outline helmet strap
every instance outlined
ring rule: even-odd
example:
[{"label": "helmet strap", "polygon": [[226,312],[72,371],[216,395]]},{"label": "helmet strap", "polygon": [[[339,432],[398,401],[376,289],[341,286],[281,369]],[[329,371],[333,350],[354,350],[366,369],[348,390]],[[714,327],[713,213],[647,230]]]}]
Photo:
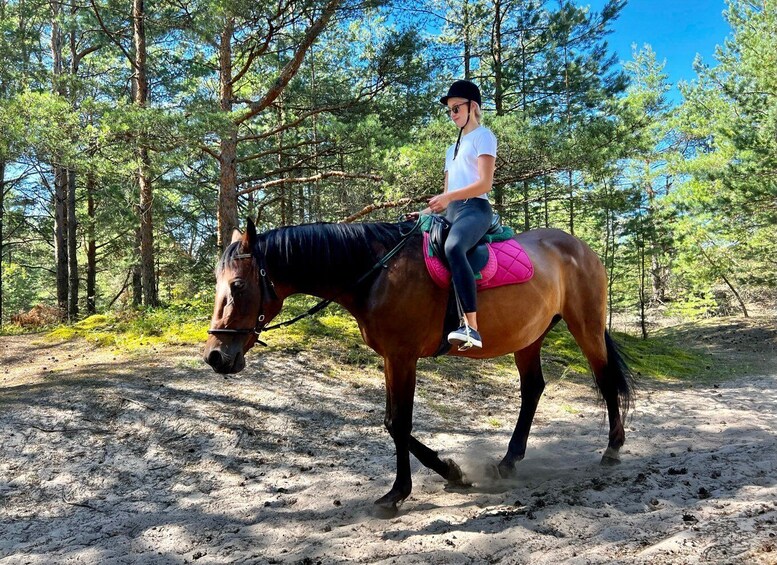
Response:
[{"label": "helmet strap", "polygon": [[471,101],[467,99],[467,106],[468,110],[467,115],[467,119],[464,125],[460,129],[454,151],[454,155],[453,160],[455,160],[459,150],[463,129],[465,129],[469,122],[471,117]]}]

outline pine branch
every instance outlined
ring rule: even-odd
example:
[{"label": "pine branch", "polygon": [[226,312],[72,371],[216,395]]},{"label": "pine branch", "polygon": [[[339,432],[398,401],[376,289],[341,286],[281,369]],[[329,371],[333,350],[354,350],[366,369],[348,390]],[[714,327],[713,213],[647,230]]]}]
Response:
[{"label": "pine branch", "polygon": [[251,119],[275,101],[298,71],[307,52],[317,38],[324,29],[340,4],[343,0],[330,0],[320,17],[307,31],[292,59],[284,67],[274,84],[261,100],[251,105],[250,110],[237,121],[238,124]]},{"label": "pine branch", "polygon": [[402,207],[412,203],[427,202],[433,195],[422,195],[422,196],[402,198],[396,201],[392,201],[368,205],[358,212],[340,221],[339,223],[350,223],[358,219],[370,214],[376,210],[382,209]]},{"label": "pine branch", "polygon": [[238,197],[249,193],[284,184],[301,183],[313,182],[331,177],[350,178],[366,179],[378,182],[383,180],[381,176],[368,174],[348,173],[341,171],[327,171],[308,177],[293,177],[278,179],[251,186],[238,192]]}]

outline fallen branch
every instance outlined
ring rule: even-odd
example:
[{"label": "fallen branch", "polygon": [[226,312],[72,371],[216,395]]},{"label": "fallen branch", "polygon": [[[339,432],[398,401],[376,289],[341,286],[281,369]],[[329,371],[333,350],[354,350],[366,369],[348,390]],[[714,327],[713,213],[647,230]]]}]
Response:
[{"label": "fallen branch", "polygon": [[33,424],[30,427],[46,433],[71,433],[75,432],[84,431],[100,434],[107,434],[111,432],[102,429],[86,428],[63,428],[59,429],[55,428],[44,428]]},{"label": "fallen branch", "polygon": [[64,487],[63,486],[62,497],[63,501],[67,504],[73,506],[85,508],[95,511],[103,512],[104,511],[91,505],[87,503],[81,503],[69,501],[66,496]]},{"label": "fallen branch", "polygon": [[122,396],[119,396],[120,400],[135,404],[140,406],[147,410],[154,411],[154,409],[147,405],[133,399]]}]

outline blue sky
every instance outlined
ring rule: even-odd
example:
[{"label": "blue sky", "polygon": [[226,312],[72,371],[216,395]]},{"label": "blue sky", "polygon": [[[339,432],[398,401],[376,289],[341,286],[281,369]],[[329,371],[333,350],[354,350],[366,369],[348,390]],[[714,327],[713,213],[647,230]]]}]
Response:
[{"label": "blue sky", "polygon": [[[715,65],[713,57],[716,45],[721,45],[731,31],[722,14],[727,8],[725,0],[629,0],[619,18],[614,24],[614,31],[608,38],[608,43],[622,61],[631,60],[631,44],[636,43],[638,48],[647,43],[651,45],[659,61],[666,60],[665,70],[669,76],[669,81],[674,85],[680,80],[690,81],[696,76],[693,70],[693,61],[698,52],[708,64]],[[605,0],[577,0],[578,4],[598,11],[605,4]],[[676,88],[672,92],[672,98],[680,98]]]}]

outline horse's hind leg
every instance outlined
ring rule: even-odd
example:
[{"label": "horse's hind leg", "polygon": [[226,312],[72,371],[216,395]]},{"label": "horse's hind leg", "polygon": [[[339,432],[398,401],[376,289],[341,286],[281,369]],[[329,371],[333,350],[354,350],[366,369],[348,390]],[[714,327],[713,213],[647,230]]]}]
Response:
[{"label": "horse's hind leg", "polygon": [[452,459],[441,460],[437,452],[431,449],[419,441],[411,435],[409,438],[409,448],[411,453],[425,466],[433,470],[447,480],[450,484],[458,486],[470,486],[471,484],[466,478],[461,469]]},{"label": "horse's hind leg", "polygon": [[498,470],[501,477],[506,478],[511,475],[517,462],[523,459],[525,455],[528,437],[532,423],[540,398],[545,386],[541,365],[540,354],[541,346],[545,335],[530,346],[515,353],[515,361],[520,375],[521,391],[521,405],[518,419],[508,447],[507,453],[498,465]]},{"label": "horse's hind leg", "polygon": [[609,423],[608,447],[604,453],[601,461],[602,465],[612,465],[620,463],[619,450],[625,442],[625,432],[621,415],[621,407],[626,415],[631,399],[632,393],[631,378],[628,369],[620,356],[614,343],[604,328],[598,329],[585,328],[567,320],[568,327],[586,357],[593,372],[597,386],[605,402],[607,408]]}]

